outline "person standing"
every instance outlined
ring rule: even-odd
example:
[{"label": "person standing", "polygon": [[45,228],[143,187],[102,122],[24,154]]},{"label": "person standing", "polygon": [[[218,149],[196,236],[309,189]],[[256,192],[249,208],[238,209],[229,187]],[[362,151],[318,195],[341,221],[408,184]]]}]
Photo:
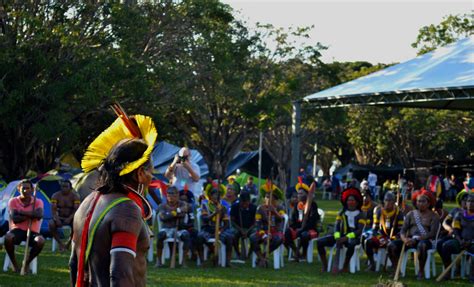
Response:
[{"label": "person standing", "polygon": [[120,109],[121,115],[112,125],[99,135],[89,146],[82,160],[81,166],[86,173],[98,168],[100,174],[96,190],[84,199],[74,217],[73,227],[72,250],[70,264],[71,286],[146,286],[146,255],[150,245],[150,238],[152,234],[146,222],[152,215],[152,209],[145,197],[146,189],[151,183],[153,169],[150,160],[150,156],[154,148],[157,135],[155,126],[151,118],[140,115],[136,115],[129,118]]},{"label": "person standing", "polygon": [[29,266],[33,259],[39,255],[43,248],[45,240],[40,234],[41,220],[43,217],[43,212],[44,204],[42,200],[38,198],[34,199],[33,194],[34,187],[32,181],[24,179],[20,182],[18,186],[20,192],[19,196],[11,198],[8,203],[9,213],[10,213],[9,226],[10,230],[5,236],[5,248],[13,266],[14,272],[20,272],[20,267],[17,262],[14,249],[14,245],[18,245],[23,241],[27,241],[27,232],[31,220],[31,237],[29,243],[31,250],[27,259],[26,264],[27,272]]},{"label": "person standing", "polygon": [[197,198],[201,195],[201,186],[199,185],[200,175],[200,170],[199,166],[195,163],[191,162],[191,154],[189,149],[183,146],[175,156],[173,162],[169,166],[165,172],[164,176],[170,180],[171,185],[176,187],[179,190],[183,190],[187,186],[188,190],[193,193],[194,197]]},{"label": "person standing", "polygon": [[[53,218],[49,222],[49,229],[54,239],[58,242],[60,251],[64,251],[66,249],[66,245],[62,241],[58,233],[58,229],[64,226],[68,226],[72,227],[73,218],[75,213],[78,208],[80,203],[80,199],[78,195],[72,190],[72,185],[69,180],[65,180],[60,183],[61,190],[53,194],[51,200],[51,204],[52,214]],[[69,239],[68,242],[69,245]]]}]

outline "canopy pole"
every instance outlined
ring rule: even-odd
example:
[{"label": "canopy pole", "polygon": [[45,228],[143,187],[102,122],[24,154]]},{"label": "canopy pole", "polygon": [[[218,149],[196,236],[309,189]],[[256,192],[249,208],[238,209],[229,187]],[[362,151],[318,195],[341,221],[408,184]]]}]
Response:
[{"label": "canopy pole", "polygon": [[301,115],[301,102],[297,101],[293,101],[292,127],[291,148],[291,167],[290,186],[296,185],[298,173],[299,166],[300,152],[300,137]]}]

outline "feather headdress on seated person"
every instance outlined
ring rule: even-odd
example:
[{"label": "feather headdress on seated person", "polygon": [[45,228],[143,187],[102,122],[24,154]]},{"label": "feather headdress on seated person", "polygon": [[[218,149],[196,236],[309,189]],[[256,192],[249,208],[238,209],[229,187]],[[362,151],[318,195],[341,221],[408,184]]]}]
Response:
[{"label": "feather headdress on seated person", "polygon": [[269,194],[272,190],[273,192],[273,196],[277,198],[278,200],[282,200],[284,197],[282,190],[277,187],[271,180],[267,179],[266,183],[261,186],[260,189],[260,198],[263,199],[268,192]]},{"label": "feather headdress on seated person", "polygon": [[354,198],[357,202],[357,209],[360,209],[363,203],[363,198],[361,193],[358,188],[353,187],[351,187],[344,190],[341,195],[341,203],[343,204],[344,208],[347,208],[347,201],[350,196],[353,196]]},{"label": "feather headdress on seated person", "polygon": [[219,197],[222,198],[225,196],[226,192],[226,188],[223,184],[219,184],[217,181],[213,181],[213,182],[207,185],[205,189],[204,194],[207,200],[209,200],[211,199],[211,195],[216,189],[219,193]]},{"label": "feather headdress on seated person", "polygon": [[301,189],[302,189],[306,191],[306,193],[308,193],[310,189],[308,185],[304,183],[303,182],[303,181],[301,176],[298,176],[298,182],[295,186],[295,190],[297,191]]}]

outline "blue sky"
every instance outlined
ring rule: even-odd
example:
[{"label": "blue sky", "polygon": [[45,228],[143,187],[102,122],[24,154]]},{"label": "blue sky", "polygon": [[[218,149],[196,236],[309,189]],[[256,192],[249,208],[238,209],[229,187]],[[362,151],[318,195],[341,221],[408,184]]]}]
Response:
[{"label": "blue sky", "polygon": [[412,1],[404,0],[399,1],[379,0],[362,1],[356,0],[332,0],[281,1],[261,0],[248,1],[242,0],[227,0],[223,1],[239,11],[237,17],[247,21],[251,27],[257,22],[273,24],[278,27],[315,26],[311,34],[311,42],[320,42],[330,48],[322,53],[324,62],[365,60],[374,63],[386,63],[401,62],[415,57],[417,51],[410,45],[415,41],[419,29],[426,25],[440,23],[443,17],[449,14],[465,14],[474,9],[472,1],[436,1],[416,0]]}]

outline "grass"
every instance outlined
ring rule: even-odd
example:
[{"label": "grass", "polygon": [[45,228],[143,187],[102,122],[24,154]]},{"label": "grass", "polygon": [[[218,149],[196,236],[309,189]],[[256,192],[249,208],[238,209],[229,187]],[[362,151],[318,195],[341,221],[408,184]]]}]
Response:
[{"label": "grass", "polygon": [[[251,268],[250,263],[242,264],[236,264],[235,268],[230,269],[213,267],[209,265],[204,268],[197,268],[193,266],[185,269],[184,268],[170,269],[166,267],[157,269],[152,266],[148,266],[147,280],[148,286],[372,286],[381,280],[385,282],[390,279],[386,273],[371,273],[363,271],[353,274],[342,274],[336,275],[324,273],[320,273],[321,265],[317,260],[315,255],[315,263],[311,264],[303,263],[285,262],[285,266],[279,270],[256,268]],[[0,272],[0,286],[19,286],[23,287],[32,286],[69,286],[68,254],[51,253],[51,241],[48,240],[47,244],[38,261],[38,275],[21,276],[10,271],[6,272]],[[440,286],[471,286],[466,279],[462,280],[458,279],[446,282],[437,283],[434,279],[427,281],[417,281],[414,276],[413,263],[409,261],[409,267],[406,278],[402,278],[402,282],[410,286],[425,286],[433,284]],[[326,211],[325,223],[333,223],[340,204],[336,201],[326,201],[318,200],[318,206]],[[441,273],[441,262],[437,254],[437,273]],[[0,254],[0,263],[2,267],[5,254],[4,249]],[[20,249],[17,253],[17,260],[21,261],[23,257]],[[363,262],[360,267],[365,268]],[[450,204],[448,209],[455,205]]]}]

